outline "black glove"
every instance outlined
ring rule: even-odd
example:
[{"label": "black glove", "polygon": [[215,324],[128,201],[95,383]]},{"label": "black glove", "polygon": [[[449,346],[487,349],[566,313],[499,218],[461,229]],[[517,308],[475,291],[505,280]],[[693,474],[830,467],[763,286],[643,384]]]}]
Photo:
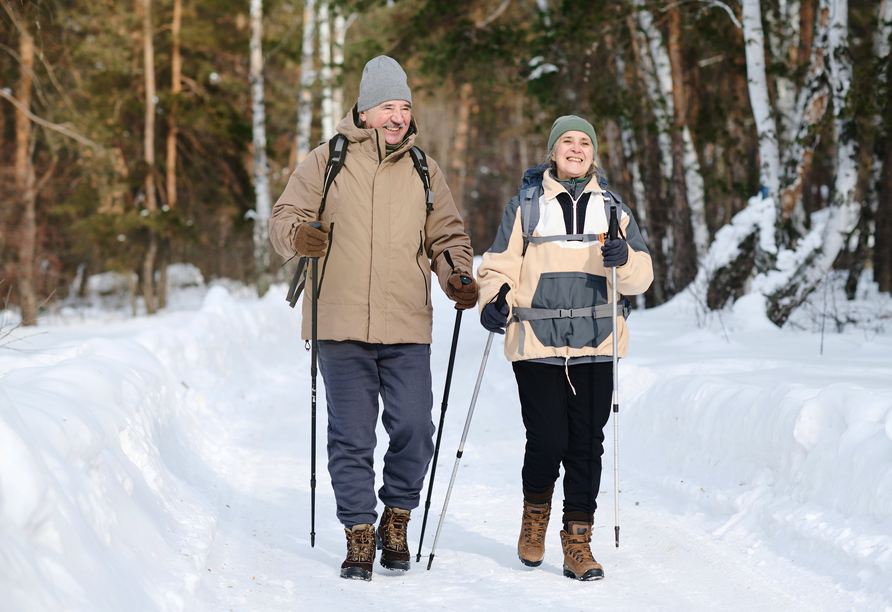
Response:
[{"label": "black glove", "polygon": [[484,308],[481,313],[480,319],[483,326],[487,331],[504,335],[507,324],[507,316],[509,312],[509,308],[506,303],[501,310],[497,309],[496,302],[489,302]]},{"label": "black glove", "polygon": [[604,242],[601,249],[603,260],[603,264],[605,268],[619,267],[627,263],[628,259],[628,244],[626,240],[622,238],[612,239],[608,239]]}]

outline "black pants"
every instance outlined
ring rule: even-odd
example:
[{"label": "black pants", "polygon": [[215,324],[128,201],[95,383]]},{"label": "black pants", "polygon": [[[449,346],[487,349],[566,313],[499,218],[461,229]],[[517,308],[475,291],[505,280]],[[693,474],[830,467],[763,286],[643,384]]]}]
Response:
[{"label": "black pants", "polygon": [[561,366],[522,361],[512,363],[519,390],[523,422],[526,430],[526,444],[522,477],[524,490],[529,493],[542,493],[552,489],[558,477],[560,465],[564,467],[564,513],[573,512],[593,513],[596,509],[601,475],[604,434],[603,430],[610,416],[613,385],[612,362],[573,365],[566,369]]}]

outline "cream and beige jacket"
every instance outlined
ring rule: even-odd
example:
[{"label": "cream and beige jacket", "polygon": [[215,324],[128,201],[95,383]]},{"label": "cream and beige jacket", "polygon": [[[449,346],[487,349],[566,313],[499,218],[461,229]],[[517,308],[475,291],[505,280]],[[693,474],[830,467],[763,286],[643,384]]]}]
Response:
[{"label": "cream and beige jacket", "polygon": [[[603,265],[600,240],[590,242],[567,240],[531,242],[523,256],[523,232],[520,196],[513,198],[506,209],[493,246],[483,256],[478,272],[480,311],[496,297],[504,282],[511,287],[506,300],[511,308],[505,342],[505,355],[511,361],[560,358],[565,364],[578,357],[612,356],[612,319],[583,316],[518,321],[514,315],[517,308],[533,308],[551,311],[568,311],[612,304],[612,272]],[[546,171],[538,200],[539,216],[533,237],[554,237],[571,234],[607,234],[608,220],[604,200],[605,193],[592,179],[583,191],[589,192],[588,203],[577,222],[577,204],[562,185]],[[629,246],[628,262],[617,268],[617,297],[643,293],[654,279],[651,258],[629,208],[623,204],[618,215],[621,234],[625,236]],[[618,355],[625,358],[630,339],[624,316],[618,318]],[[578,224],[568,232],[568,217]],[[562,192],[565,207],[557,200]]]},{"label": "cream and beige jacket", "polygon": [[[434,200],[432,213],[426,211],[424,187],[409,153],[418,131],[414,118],[409,136],[399,149],[387,156],[383,129],[360,129],[355,107],[336,129],[349,140],[345,161],[330,190],[321,220],[333,225],[327,259],[319,259],[318,268],[322,280],[318,308],[318,338],[322,340],[353,340],[374,343],[432,343],[431,270],[435,271],[443,291],[452,271],[443,254],[448,250],[457,273],[473,276],[473,253],[461,219],[443,175],[435,161],[427,157]],[[292,174],[284,192],[274,206],[268,228],[274,249],[285,258],[295,255],[293,237],[300,224],[316,221],[322,195],[324,174],[329,155],[328,142],[314,149]],[[311,337],[311,299],[308,280],[303,302],[302,338]]]}]

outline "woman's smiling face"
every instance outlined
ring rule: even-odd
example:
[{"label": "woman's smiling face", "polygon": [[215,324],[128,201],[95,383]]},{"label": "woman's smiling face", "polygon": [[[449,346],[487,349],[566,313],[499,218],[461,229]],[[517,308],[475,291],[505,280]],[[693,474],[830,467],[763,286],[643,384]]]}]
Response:
[{"label": "woman's smiling face", "polygon": [[557,169],[557,178],[562,181],[571,178],[580,178],[586,176],[592,165],[594,154],[593,143],[588,135],[580,131],[571,130],[566,132],[559,137],[555,145],[553,156]]}]

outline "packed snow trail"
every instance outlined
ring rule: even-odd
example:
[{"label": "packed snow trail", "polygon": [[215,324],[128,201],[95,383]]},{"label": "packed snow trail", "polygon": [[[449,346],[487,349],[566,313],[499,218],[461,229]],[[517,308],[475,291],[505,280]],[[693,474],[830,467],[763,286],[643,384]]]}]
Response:
[{"label": "packed snow trail", "polygon": [[[425,570],[487,335],[470,312],[464,318],[421,562],[406,573],[392,573],[376,565],[372,583],[342,580],[337,572],[346,550],[326,470],[324,391],[319,398],[316,547],[310,548],[309,356],[299,335],[299,313],[284,304],[284,287],[274,287],[265,298],[235,297],[215,286],[198,309],[124,321],[50,326],[47,334],[28,339],[28,353],[0,353],[0,600],[3,611],[82,610],[290,611],[317,610],[661,610],[892,610],[892,342],[887,336],[829,335],[820,356],[816,334],[777,330],[758,314],[759,304],[740,303],[734,315],[698,328],[696,314],[684,300],[632,316],[630,357],[620,363],[620,549],[613,544],[613,435],[608,435],[592,550],[607,574],[603,581],[584,584],[562,577],[558,511],[548,530],[545,561],[538,569],[522,566],[515,553],[521,513],[520,475],[524,438],[513,374],[498,338],[493,346],[432,569]],[[455,312],[443,295],[434,295],[434,420],[437,424]],[[424,507],[415,510],[408,534],[414,562]],[[379,472],[387,438],[380,426],[376,466]]]}]

